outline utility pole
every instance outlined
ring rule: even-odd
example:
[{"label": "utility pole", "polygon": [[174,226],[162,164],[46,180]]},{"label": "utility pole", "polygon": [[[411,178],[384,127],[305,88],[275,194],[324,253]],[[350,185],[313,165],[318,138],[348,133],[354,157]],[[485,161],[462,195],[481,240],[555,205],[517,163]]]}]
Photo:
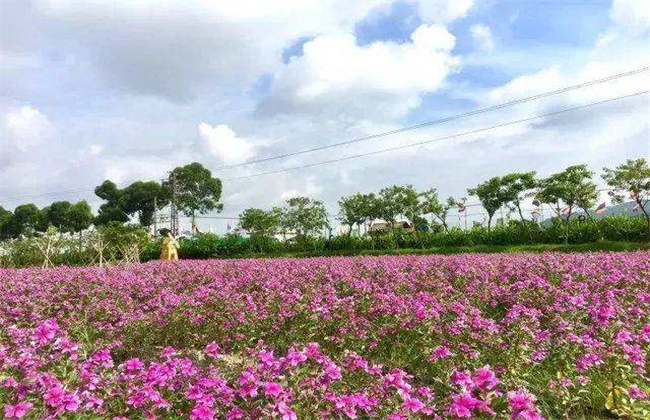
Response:
[{"label": "utility pole", "polygon": [[176,186],[175,182],[174,173],[170,171],[170,177],[169,177],[171,189],[170,215],[170,230],[174,236],[178,236],[179,227],[178,212],[176,206],[175,200],[176,194]]},{"label": "utility pole", "polygon": [[154,237],[157,236],[158,228],[158,214],[157,201],[157,197],[154,197],[154,216],[153,220],[154,226]]}]

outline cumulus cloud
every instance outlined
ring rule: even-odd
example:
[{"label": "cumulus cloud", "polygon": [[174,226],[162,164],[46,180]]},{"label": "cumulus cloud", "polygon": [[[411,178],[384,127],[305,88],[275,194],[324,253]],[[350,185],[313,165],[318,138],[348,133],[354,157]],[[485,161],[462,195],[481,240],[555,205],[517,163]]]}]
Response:
[{"label": "cumulus cloud", "polygon": [[199,125],[199,132],[202,145],[211,155],[216,157],[225,164],[231,164],[240,163],[245,161],[254,155],[254,146],[247,140],[237,136],[231,128],[224,124],[212,126],[202,121]]},{"label": "cumulus cloud", "polygon": [[419,2],[419,8],[421,17],[426,21],[431,22],[437,22],[446,23],[465,17],[473,5],[474,0],[433,1],[425,0]]},{"label": "cumulus cloud", "polygon": [[8,111],[3,117],[3,125],[6,131],[6,136],[2,136],[4,140],[3,148],[9,149],[14,148],[24,152],[46,141],[51,132],[52,127],[48,118],[37,109],[28,105],[24,105],[19,108]]},{"label": "cumulus cloud", "polygon": [[79,0],[36,0],[3,4],[2,23],[2,49],[5,55],[12,57],[12,66],[32,63],[33,52],[62,60],[69,56],[83,61],[91,71],[102,74],[109,85],[130,93],[160,96],[176,101],[191,101],[206,89],[239,92],[267,72],[273,72],[282,62],[280,52],[298,38],[323,33],[347,32],[372,9],[389,0],[368,0],[360,2],[347,2],[312,0],[284,2],[281,7],[276,3],[258,0],[226,0],[215,2],[173,0],[163,1],[144,1],[90,2]]},{"label": "cumulus cloud", "polygon": [[613,0],[612,7],[610,13],[611,19],[617,30],[622,30],[633,36],[640,36],[647,32],[650,27],[650,7],[646,2],[634,0]]},{"label": "cumulus cloud", "polygon": [[475,24],[470,27],[470,32],[472,36],[482,50],[489,51],[494,50],[494,41],[492,33],[490,27],[484,24]]},{"label": "cumulus cloud", "polygon": [[365,119],[381,118],[394,118],[402,115],[421,104],[421,95],[438,90],[448,75],[459,64],[458,59],[451,52],[455,44],[455,38],[442,24],[421,25],[411,35],[411,42],[399,45],[389,42],[377,42],[364,46],[357,45],[352,34],[334,35],[322,35],[304,44],[302,56],[291,61],[275,74],[270,98],[262,105],[262,111],[269,113],[318,113],[332,117],[341,116]]},{"label": "cumulus cloud", "polygon": [[301,185],[297,188],[294,188],[282,191],[280,197],[283,201],[293,197],[304,196],[313,197],[317,197],[323,190],[323,186],[317,183],[317,177],[313,176],[308,176],[304,181],[303,185]]}]

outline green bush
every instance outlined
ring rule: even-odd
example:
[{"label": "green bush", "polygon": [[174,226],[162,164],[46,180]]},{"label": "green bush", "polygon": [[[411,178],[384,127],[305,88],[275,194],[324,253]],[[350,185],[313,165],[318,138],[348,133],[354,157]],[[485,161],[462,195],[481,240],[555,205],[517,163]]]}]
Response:
[{"label": "green bush", "polygon": [[[531,221],[511,221],[506,224],[494,226],[490,231],[480,226],[465,230],[455,227],[446,232],[440,231],[420,231],[412,232],[400,230],[377,232],[363,236],[343,234],[329,238],[302,235],[282,241],[270,236],[256,235],[249,237],[233,234],[222,236],[207,233],[179,239],[179,257],[183,259],[203,259],[219,257],[242,257],[260,255],[301,254],[347,254],[393,252],[402,249],[419,250],[479,246],[522,246],[543,244],[560,245],[567,243],[572,245],[593,243],[601,241],[620,242],[647,242],[645,219],[638,217],[614,216],[596,220],[575,217],[566,222],[555,218],[541,226]],[[105,246],[104,258],[112,262],[120,261],[124,247],[138,245],[142,262],[159,258],[163,239],[151,240],[146,231],[136,226],[111,224],[94,231],[88,232],[81,238],[60,235],[54,231],[38,236],[0,242],[0,267],[18,267],[41,266],[44,262],[43,253],[39,247],[43,247],[48,236],[58,251],[50,259],[54,265],[76,266],[97,263],[97,252],[92,243],[101,240]]]}]

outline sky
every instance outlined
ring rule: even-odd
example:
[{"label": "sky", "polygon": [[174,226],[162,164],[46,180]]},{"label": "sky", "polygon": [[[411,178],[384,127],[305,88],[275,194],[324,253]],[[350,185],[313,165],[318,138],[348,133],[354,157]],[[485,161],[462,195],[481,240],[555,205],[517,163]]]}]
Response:
[{"label": "sky", "polygon": [[[642,94],[583,109],[389,152],[257,177],[245,177],[425,141],[650,90],[650,71],[566,93],[402,133],[262,163],[219,168],[344,141],[448,117],[596,79],[650,66],[650,3],[643,0],[529,0],[342,1],[288,0],[160,1],[2,0],[0,4],[0,205],[9,209],[29,201],[43,207],[53,201],[86,199],[96,209],[101,203],[91,190],[107,178],[123,187],[136,180],[158,180],[174,167],[198,161],[223,180],[223,216],[235,216],[248,207],[270,208],[293,196],[305,195],[323,200],[331,212],[336,212],[336,200],[351,193],[376,191],[391,184],[410,184],[420,190],[436,187],[441,196],[466,197],[466,189],[490,177],[516,171],[535,171],[542,177],[576,163],[587,163],[595,172],[630,158],[650,157],[650,95]],[[226,221],[202,221],[220,231]]]}]

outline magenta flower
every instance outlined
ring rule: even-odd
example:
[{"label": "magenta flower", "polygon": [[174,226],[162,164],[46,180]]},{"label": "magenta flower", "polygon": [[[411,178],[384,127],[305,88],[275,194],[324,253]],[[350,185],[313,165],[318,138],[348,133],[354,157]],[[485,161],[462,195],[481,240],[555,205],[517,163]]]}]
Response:
[{"label": "magenta flower", "polygon": [[417,398],[409,398],[403,401],[402,407],[407,410],[411,411],[415,413],[420,411],[426,407],[424,403]]},{"label": "magenta flower", "polygon": [[489,390],[493,388],[498,384],[498,380],[496,376],[489,366],[487,365],[476,370],[473,377],[473,382],[476,387],[484,391]]},{"label": "magenta flower", "polygon": [[282,393],[283,389],[281,385],[277,383],[273,382],[266,382],[264,385],[264,392],[266,396],[275,397],[277,397]]},{"label": "magenta flower", "polygon": [[220,347],[217,343],[213,342],[209,344],[208,344],[205,349],[205,353],[209,356],[216,358],[220,356],[221,347],[220,349]]},{"label": "magenta flower", "polygon": [[474,416],[472,412],[475,409],[480,407],[483,403],[482,401],[477,399],[473,397],[467,393],[462,394],[454,396],[452,399],[452,403],[449,409],[450,414],[459,418],[470,418]]},{"label": "magenta flower", "polygon": [[191,410],[190,420],[214,420],[215,411],[204,405],[200,404],[196,406]]},{"label": "magenta flower", "polygon": [[437,346],[432,352],[429,357],[430,362],[431,361],[436,361],[436,360],[448,358],[454,356],[454,354],[450,351],[448,347],[444,346]]},{"label": "magenta flower", "polygon": [[33,406],[33,404],[29,402],[22,402],[15,404],[6,404],[4,408],[4,417],[8,419],[14,418],[18,419],[24,417]]},{"label": "magenta flower", "polygon": [[628,390],[628,395],[629,393],[630,398],[637,400],[645,400],[649,399],[649,396],[647,392],[636,385],[632,385]]}]

